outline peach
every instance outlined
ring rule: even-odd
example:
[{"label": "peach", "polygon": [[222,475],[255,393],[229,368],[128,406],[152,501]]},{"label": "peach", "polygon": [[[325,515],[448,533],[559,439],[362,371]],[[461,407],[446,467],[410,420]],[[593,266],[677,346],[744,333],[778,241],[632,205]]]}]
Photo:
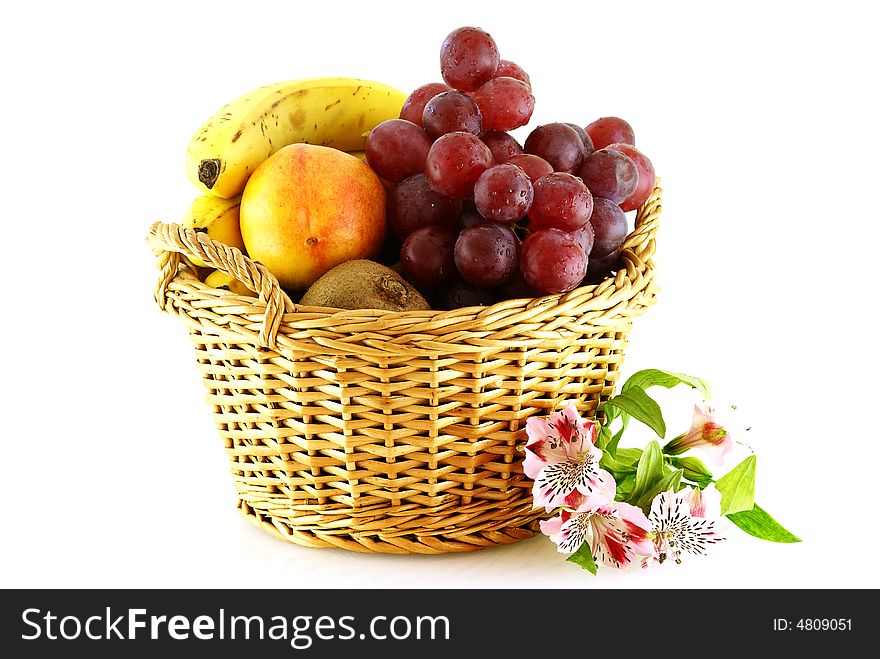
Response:
[{"label": "peach", "polygon": [[328,270],[345,261],[375,257],[381,249],[387,230],[385,206],[386,192],[381,180],[365,162],[340,150],[310,144],[291,144],[274,153],[251,174],[242,195],[240,213],[241,234],[249,256],[266,266],[286,289],[304,290]]}]

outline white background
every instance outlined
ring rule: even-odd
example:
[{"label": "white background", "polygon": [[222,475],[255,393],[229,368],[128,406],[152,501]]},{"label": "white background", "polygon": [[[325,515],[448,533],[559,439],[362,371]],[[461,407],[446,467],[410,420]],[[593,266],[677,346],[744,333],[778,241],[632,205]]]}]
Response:
[{"label": "white background", "polygon": [[[3,195],[2,377],[0,587],[706,587],[879,587],[874,551],[878,542],[877,318],[878,190],[877,17],[866,3],[741,3],[571,2],[316,3],[217,2],[16,4],[5,9],[0,44],[5,99],[0,106],[0,178]],[[449,30],[468,23],[491,30],[503,53],[530,72],[537,101],[532,124],[569,120],[583,125],[602,115],[622,115],[635,127],[638,145],[652,158],[665,190],[657,263],[662,295],[633,330],[624,374],[649,366],[681,371],[711,379],[718,396],[735,401],[752,428],[746,439],[758,454],[758,502],[805,541],[795,546],[757,542],[735,529],[711,556],[634,574],[605,570],[595,579],[562,559],[546,537],[466,555],[393,557],[301,548],[271,538],[239,517],[225,453],[215,431],[186,333],[179,321],[160,313],[151,299],[157,273],[144,237],[152,220],[176,221],[196,193],[182,172],[185,147],[192,133],[219,105],[259,84],[290,78],[339,75],[379,79],[405,90],[439,78],[438,47]]]}]

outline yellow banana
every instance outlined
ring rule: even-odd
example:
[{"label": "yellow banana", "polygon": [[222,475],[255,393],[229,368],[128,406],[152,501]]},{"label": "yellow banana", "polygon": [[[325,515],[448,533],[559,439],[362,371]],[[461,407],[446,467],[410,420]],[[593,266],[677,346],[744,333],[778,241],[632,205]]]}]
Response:
[{"label": "yellow banana", "polygon": [[214,288],[230,290],[230,292],[241,295],[256,297],[256,293],[252,291],[234,277],[226,273],[214,269],[204,280],[206,284]]},{"label": "yellow banana", "polygon": [[265,159],[284,146],[294,143],[308,143],[332,147],[345,151],[363,150],[368,132],[382,121],[397,118],[406,97],[405,93],[383,83],[350,78],[319,78],[280,82],[258,88],[232,101],[215,113],[196,133],[190,142],[186,157],[187,176],[204,192],[224,198],[234,197],[242,192],[249,176]]},{"label": "yellow banana", "polygon": [[[206,232],[210,238],[245,251],[244,243],[241,235],[239,219],[240,195],[227,199],[206,195],[200,195],[193,202],[181,221],[182,226]],[[193,258],[194,264],[201,267],[207,267],[200,259]]]}]

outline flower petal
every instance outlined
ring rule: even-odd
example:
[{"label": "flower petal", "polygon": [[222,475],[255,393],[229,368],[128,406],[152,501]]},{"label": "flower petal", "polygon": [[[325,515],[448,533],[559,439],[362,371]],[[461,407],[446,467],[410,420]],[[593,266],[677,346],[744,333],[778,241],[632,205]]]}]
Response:
[{"label": "flower petal", "polygon": [[685,434],[673,439],[664,447],[664,451],[672,455],[683,453],[690,449],[699,448],[711,462],[718,466],[722,465],[725,457],[732,449],[734,444],[733,439],[719,422],[712,408],[706,405],[695,404],[691,428]]},{"label": "flower petal", "polygon": [[734,446],[734,442],[732,436],[722,429],[723,435],[721,435],[717,441],[701,444],[698,448],[707,460],[717,467],[722,467],[729,452],[733,450]]},{"label": "flower petal", "polygon": [[716,489],[714,484],[710,484],[708,487],[702,490],[695,488],[691,494],[689,501],[689,508],[691,516],[712,519],[716,519],[720,517],[720,511],[721,493]]},{"label": "flower petal", "polygon": [[603,469],[598,468],[594,476],[590,477],[587,483],[576,485],[576,489],[581,495],[580,505],[573,509],[583,512],[594,510],[613,501],[616,493],[616,482],[612,474]]},{"label": "flower petal", "polygon": [[541,446],[545,440],[537,440],[532,447],[526,445],[525,452],[525,456],[523,462],[523,471],[528,477],[534,480],[542,468],[547,465],[547,461],[540,457],[541,451]]},{"label": "flower petal", "polygon": [[690,493],[689,488],[685,488],[676,494],[672,489],[660,493],[655,496],[652,502],[648,518],[651,523],[652,527],[655,531],[665,523],[685,515],[689,515],[689,509],[688,504]]},{"label": "flower petal", "polygon": [[595,421],[585,419],[581,417],[574,402],[570,402],[563,411],[556,415],[554,420],[562,438],[568,441],[574,454],[584,453],[593,448],[598,434],[598,428]]},{"label": "flower petal", "polygon": [[552,538],[559,534],[563,521],[561,515],[545,520],[541,520],[539,523],[540,529],[542,533]]},{"label": "flower petal", "polygon": [[526,454],[532,453],[539,462],[550,464],[567,461],[570,457],[567,443],[561,441],[558,433],[553,423],[554,414],[548,419],[536,417],[529,417],[526,422],[526,432],[529,439],[525,446]]},{"label": "flower petal", "polygon": [[582,514],[572,514],[568,520],[563,522],[558,537],[559,539],[557,543],[559,552],[569,554],[576,552],[581,546],[585,542],[589,543],[590,547],[594,547],[594,529],[591,523],[591,519],[592,513],[584,513]]},{"label": "flower petal", "polygon": [[589,528],[589,524],[584,515],[572,515],[562,512],[559,516],[540,522],[540,528],[557,546],[557,551],[564,554],[574,553],[584,541],[592,540],[592,529]]},{"label": "flower petal", "polygon": [[[623,502],[615,502],[614,506],[617,516],[629,524],[640,529],[645,533],[650,532],[652,527],[651,523],[639,507]],[[632,535],[636,535],[635,530]]]},{"label": "flower petal", "polygon": [[704,493],[687,487],[675,493],[670,490],[657,495],[652,503],[649,519],[655,538],[654,542],[657,555],[657,561],[661,563],[668,559],[680,562],[683,551],[694,554],[705,555],[709,545],[714,544],[724,539],[721,529],[716,524],[717,520],[691,514],[692,507],[697,512],[707,513],[710,506],[715,507],[715,496],[710,493],[706,498]]},{"label": "flower petal", "polygon": [[529,417],[526,421],[526,431],[528,438],[526,446],[530,447],[536,442],[544,440],[548,437],[552,430],[545,418],[541,417]]},{"label": "flower petal", "polygon": [[[544,505],[548,513],[559,507],[568,507],[580,512],[587,512],[614,499],[615,485],[613,475],[599,468],[589,460],[578,462],[567,461],[547,465],[541,468],[535,479],[532,490],[535,507]],[[576,492],[582,496],[572,495]]]},{"label": "flower petal", "polygon": [[619,568],[642,564],[655,556],[655,547],[649,536],[648,522],[641,511],[633,506],[617,502],[613,502],[596,511],[591,518],[595,533],[594,554],[595,559],[604,564]]},{"label": "flower petal", "polygon": [[588,497],[583,494],[577,489],[576,489],[564,497],[564,506],[569,509],[576,512],[585,512],[590,511]]}]

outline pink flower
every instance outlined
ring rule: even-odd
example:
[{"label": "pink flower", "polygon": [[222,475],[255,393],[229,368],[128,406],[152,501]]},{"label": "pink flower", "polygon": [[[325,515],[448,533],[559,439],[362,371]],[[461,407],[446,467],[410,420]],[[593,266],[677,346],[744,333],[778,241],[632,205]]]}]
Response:
[{"label": "pink flower", "polygon": [[714,484],[710,484],[706,489],[693,488],[688,499],[688,503],[690,515],[694,517],[700,517],[705,519],[716,520],[720,518],[720,513],[721,493],[716,489]]},{"label": "pink flower", "polygon": [[687,487],[677,492],[670,490],[659,494],[654,498],[648,518],[652,525],[656,552],[654,560],[661,563],[671,559],[680,564],[683,550],[692,554],[705,555],[709,545],[714,544],[724,539],[719,527],[721,494],[715,489],[713,484],[703,490]]},{"label": "pink flower", "polygon": [[684,452],[692,448],[702,449],[706,456],[717,465],[721,466],[727,453],[732,450],[734,443],[732,438],[725,429],[719,423],[712,408],[704,405],[695,404],[692,425],[688,432],[675,438],[666,444],[663,451],[669,455],[676,455]]},{"label": "pink flower", "polygon": [[530,417],[526,423],[526,431],[529,439],[525,447],[524,471],[528,477],[534,479],[533,496],[535,507],[544,505],[547,512],[563,507],[579,512],[593,510],[613,500],[616,487],[613,475],[598,466],[603,452],[594,445],[598,432],[598,425],[593,421],[580,418],[574,403],[570,403],[562,412],[554,413],[547,418]]},{"label": "pink flower", "polygon": [[595,562],[619,568],[652,560],[655,556],[655,548],[650,536],[650,523],[640,508],[621,502],[612,502],[593,511],[580,513],[563,510],[560,515],[549,520],[540,522],[541,531],[557,544],[559,553],[573,554],[586,541],[591,548]]}]

